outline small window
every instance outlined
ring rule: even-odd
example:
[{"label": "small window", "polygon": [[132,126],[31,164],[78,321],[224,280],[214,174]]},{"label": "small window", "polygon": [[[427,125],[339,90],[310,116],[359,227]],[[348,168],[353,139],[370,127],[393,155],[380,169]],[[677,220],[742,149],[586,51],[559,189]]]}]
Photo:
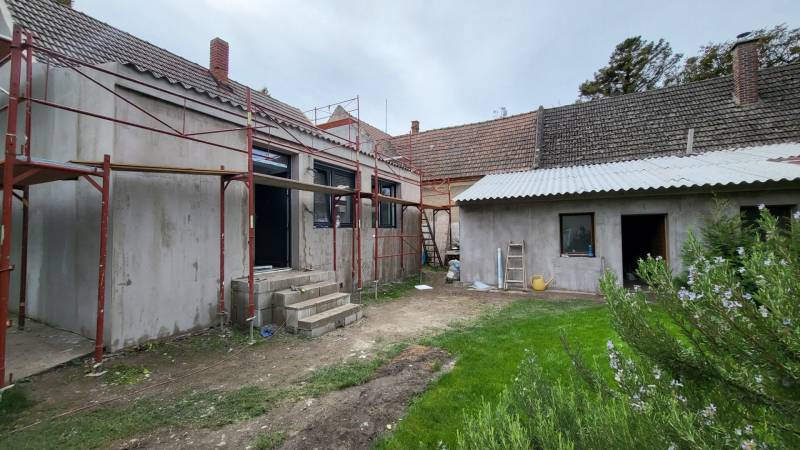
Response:
[{"label": "small window", "polygon": [[[330,166],[316,164],[314,170],[314,183],[327,186],[346,186],[352,188],[355,186],[355,174],[349,171]],[[314,221],[315,227],[327,228],[332,226],[331,215],[331,208],[332,194],[314,193]],[[335,207],[337,221],[337,227],[351,227],[353,222],[353,196],[348,196],[339,198]]]},{"label": "small window", "polygon": [[[766,208],[772,216],[776,218],[780,227],[786,230],[791,228],[790,222],[793,208],[793,205],[765,205]],[[756,226],[757,221],[760,216],[761,212],[757,206],[744,206],[739,209],[742,215],[742,224],[750,228]]]},{"label": "small window", "polygon": [[594,213],[580,213],[578,214],[560,214],[560,221],[561,243],[561,254],[571,256],[580,256],[591,257],[595,256],[594,235]]},{"label": "small window", "polygon": [[[393,203],[384,202],[379,204],[379,228],[397,228],[397,204]],[[398,189],[398,184],[392,182],[381,180],[379,178],[379,195],[387,197],[397,197]],[[373,228],[374,226],[374,216],[373,218]]]}]

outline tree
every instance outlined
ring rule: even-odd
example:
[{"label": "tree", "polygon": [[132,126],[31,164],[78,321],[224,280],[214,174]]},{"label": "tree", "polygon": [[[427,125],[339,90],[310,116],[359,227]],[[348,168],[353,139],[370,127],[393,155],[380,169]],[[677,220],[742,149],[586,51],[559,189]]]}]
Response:
[{"label": "tree", "polygon": [[660,38],[657,42],[644,40],[641,36],[628,38],[618,44],[609,59],[608,65],[598,70],[594,75],[594,79],[583,82],[579,88],[581,101],[629,93],[646,91],[659,87],[673,85],[677,80],[677,67],[683,55],[674,53],[669,43]]},{"label": "tree", "polygon": [[[751,35],[758,36],[760,67],[766,67],[777,66],[800,62],[800,28],[789,29],[784,23],[768,29],[755,30]],[[700,47],[699,55],[687,58],[680,75],[680,82],[684,83],[698,81],[732,74],[733,52],[734,40],[716,43],[710,43]]]}]

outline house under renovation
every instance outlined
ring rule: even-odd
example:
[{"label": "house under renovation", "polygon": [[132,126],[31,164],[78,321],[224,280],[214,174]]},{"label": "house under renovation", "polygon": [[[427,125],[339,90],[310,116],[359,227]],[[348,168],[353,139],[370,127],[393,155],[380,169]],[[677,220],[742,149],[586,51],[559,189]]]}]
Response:
[{"label": "house under renovation", "polygon": [[[98,362],[105,350],[112,351],[148,340],[229,321],[258,326],[273,323],[312,337],[361,318],[360,306],[351,302],[350,292],[419,272],[421,246],[421,198],[419,174],[408,162],[386,157],[360,145],[361,126],[358,120],[329,124],[331,105],[307,114],[229,77],[229,45],[218,37],[210,42],[209,67],[198,65],[52,0],[0,0],[0,78],[3,84],[2,131],[6,138],[3,164],[3,237],[0,258],[0,322],[6,325],[0,333],[0,380],[30,375],[34,349],[6,341],[7,332],[24,341],[26,326],[44,324],[88,338],[69,347],[84,348],[91,338]],[[358,118],[358,97],[340,104]],[[51,365],[73,358],[73,353],[56,354]]]}]

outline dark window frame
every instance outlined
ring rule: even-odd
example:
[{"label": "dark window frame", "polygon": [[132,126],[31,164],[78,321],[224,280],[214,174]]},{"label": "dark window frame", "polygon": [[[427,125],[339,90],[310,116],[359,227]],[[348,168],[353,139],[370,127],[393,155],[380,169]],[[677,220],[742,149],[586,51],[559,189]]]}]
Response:
[{"label": "dark window frame", "polygon": [[[315,199],[314,204],[314,224],[315,228],[332,228],[334,218],[331,214],[331,210],[332,194],[328,194],[316,192],[314,194]],[[347,177],[352,184],[351,188],[355,187],[355,172],[335,166],[326,164],[314,163],[314,170],[315,178],[318,172],[325,172],[327,181],[326,186],[334,186],[339,184],[334,184],[334,175],[341,177]],[[349,228],[353,227],[354,217],[354,211],[353,196],[347,196],[345,197],[340,197],[337,204],[343,204],[349,206],[350,217],[346,220],[342,219],[337,226],[337,228]],[[316,208],[318,203],[319,196],[323,196],[326,207],[325,215],[327,219],[323,221],[318,220]]]},{"label": "dark window frame", "polygon": [[[384,202],[379,204],[378,222],[378,228],[385,228],[389,229],[398,227],[398,218],[397,209],[398,205],[395,203]],[[399,191],[400,187],[399,183],[378,178],[378,193],[383,196],[398,198]],[[382,194],[381,188],[389,187],[392,191],[391,195]],[[389,212],[389,221],[384,221],[384,214],[381,212],[385,210]],[[373,228],[375,227],[375,223],[374,210],[372,220]],[[372,182],[374,187],[374,176]]]},{"label": "dark window frame", "polygon": [[[781,229],[788,230],[791,228],[791,221],[793,213],[797,210],[795,204],[772,204],[768,205],[764,204],[765,208],[778,220],[778,224]],[[743,227],[744,226],[755,226],[761,212],[758,208],[758,205],[740,205],[739,209]]]},{"label": "dark window frame", "polygon": [[[560,255],[566,255],[570,257],[597,257],[597,250],[595,238],[596,231],[595,222],[595,212],[580,212],[578,213],[560,213],[559,216],[559,236],[558,236],[560,248]],[[586,253],[569,252],[565,251],[563,237],[563,218],[573,216],[588,216],[591,218],[591,241],[592,253],[584,252]]]}]

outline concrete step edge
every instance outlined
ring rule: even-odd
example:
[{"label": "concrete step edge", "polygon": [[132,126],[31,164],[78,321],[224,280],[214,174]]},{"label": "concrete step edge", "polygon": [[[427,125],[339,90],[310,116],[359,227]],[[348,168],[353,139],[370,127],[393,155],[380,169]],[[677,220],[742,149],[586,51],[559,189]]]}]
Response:
[{"label": "concrete step edge", "polygon": [[284,308],[288,310],[300,310],[307,309],[314,306],[328,302],[337,300],[345,297],[349,297],[351,295],[348,293],[338,292],[336,293],[328,294],[323,296],[317,297],[288,305],[287,304]]},{"label": "concrete step edge", "polygon": [[[320,282],[316,282],[298,286],[301,290],[308,290],[325,287],[332,285],[336,285],[338,288],[338,282],[334,281],[322,281]],[[290,289],[284,289],[274,292],[274,294],[288,294],[294,292],[298,292]]]},{"label": "concrete step edge", "polygon": [[298,328],[310,330],[319,326],[323,326],[332,321],[355,313],[360,309],[360,305],[356,304],[348,303],[314,315],[305,318],[298,321]]}]

